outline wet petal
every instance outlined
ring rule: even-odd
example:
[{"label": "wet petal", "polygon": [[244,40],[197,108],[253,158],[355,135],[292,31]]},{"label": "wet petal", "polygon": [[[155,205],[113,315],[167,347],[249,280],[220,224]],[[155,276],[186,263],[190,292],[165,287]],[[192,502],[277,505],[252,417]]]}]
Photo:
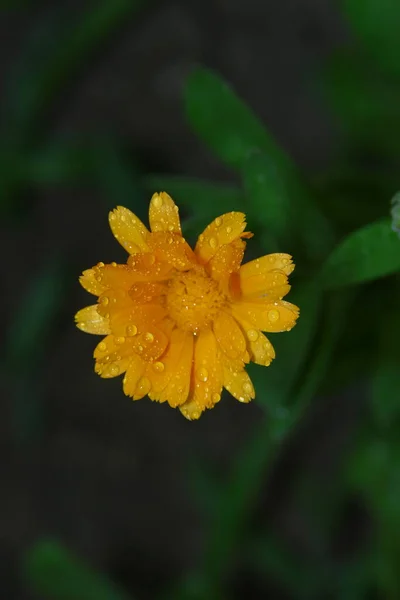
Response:
[{"label": "wet petal", "polygon": [[106,289],[98,278],[98,271],[99,267],[97,267],[83,271],[82,275],[80,276],[79,281],[83,288],[91,294],[99,296]]},{"label": "wet petal", "polygon": [[147,239],[149,234],[149,232],[142,222],[128,209],[119,205],[118,207],[109,213],[109,221],[112,232],[119,243],[131,254],[148,251]]},{"label": "wet petal", "polygon": [[251,232],[243,233],[246,226],[245,217],[244,213],[238,212],[229,212],[215,219],[204,231],[199,237],[195,249],[196,254],[203,263],[207,263],[215,254],[220,247],[226,244],[229,244],[240,237],[252,237]]},{"label": "wet petal", "polygon": [[133,255],[128,258],[128,266],[131,268],[135,281],[161,281],[166,279],[173,268],[173,265],[156,257],[155,252],[148,252],[150,253],[137,254]]},{"label": "wet petal", "polygon": [[249,276],[244,276],[240,270],[240,286],[242,297],[245,299],[250,299],[262,297],[267,298],[272,301],[283,298],[290,290],[290,287],[287,276],[282,270],[274,270]]},{"label": "wet petal", "polygon": [[200,413],[206,408],[211,408],[221,399],[222,385],[222,374],[220,364],[218,360],[218,350],[216,340],[214,334],[211,330],[205,330],[199,334],[195,342],[194,353],[194,364],[191,394],[189,397],[189,402],[184,404],[181,408],[181,412],[188,418],[197,418],[196,413]]},{"label": "wet petal", "polygon": [[235,359],[243,357],[246,347],[246,342],[243,333],[233,317],[225,312],[222,311],[215,320],[213,328],[215,336],[221,349],[230,358]]},{"label": "wet petal", "polygon": [[193,267],[197,262],[196,257],[193,251],[181,235],[175,233],[165,232],[152,233],[150,240],[149,241],[149,246],[152,252],[160,263],[166,263],[175,269],[180,270],[187,270]]},{"label": "wet petal", "polygon": [[125,357],[118,360],[107,362],[95,362],[95,371],[100,377],[105,378],[112,378],[120,375],[124,373],[128,367],[131,359],[131,357]]},{"label": "wet petal", "polygon": [[100,315],[97,310],[97,304],[83,308],[75,314],[75,318],[76,324],[78,328],[87,333],[99,335],[107,335],[111,333],[109,320]]},{"label": "wet petal", "polygon": [[245,242],[241,239],[238,238],[229,244],[221,246],[210,260],[207,268],[212,278],[223,283],[223,287],[227,287],[229,278],[232,273],[238,271],[242,261],[245,248]]},{"label": "wet petal", "polygon": [[189,393],[193,358],[193,335],[176,328],[171,335],[169,347],[165,355],[148,367],[148,376],[152,384],[152,389],[150,394],[150,398],[161,402],[167,401],[172,407],[176,407],[186,402]]},{"label": "wet petal", "polygon": [[178,208],[170,196],[165,192],[160,192],[153,195],[150,202],[149,213],[149,221],[152,232],[167,231],[181,234],[181,229],[179,215],[179,210]]},{"label": "wet petal", "polygon": [[165,333],[152,324],[149,324],[142,333],[138,334],[129,340],[132,346],[132,350],[138,354],[147,362],[156,361],[165,351],[168,343],[168,339]]},{"label": "wet petal", "polygon": [[95,274],[94,276],[99,285],[103,288],[102,292],[111,288],[116,288],[128,290],[137,280],[137,277],[132,269],[125,265],[114,263],[104,265],[101,263],[92,269]]},{"label": "wet petal", "polygon": [[165,284],[158,282],[138,282],[133,284],[129,290],[129,296],[132,301],[136,304],[157,303],[162,302],[163,298],[167,291],[167,287]]},{"label": "wet petal", "polygon": [[245,370],[239,371],[240,372],[233,371],[225,367],[223,370],[223,385],[238,401],[246,403],[255,398],[255,391],[251,379]]},{"label": "wet petal", "polygon": [[283,301],[279,301],[274,303],[254,302],[241,302],[235,303],[232,307],[232,312],[235,317],[239,321],[243,319],[250,322],[254,327],[263,331],[272,332],[276,332],[289,331],[294,325],[299,315],[299,311],[298,307],[288,302]]},{"label": "wet petal", "polygon": [[143,374],[145,370],[145,362],[137,355],[133,355],[131,358],[123,380],[123,389],[125,394],[135,399],[139,399],[148,393],[145,391],[142,396],[141,393],[146,387],[146,382],[141,381],[143,378]]},{"label": "wet petal", "polygon": [[110,320],[110,329],[114,336],[125,336],[130,337],[146,331],[148,326],[159,323],[166,315],[166,311],[162,306],[153,304],[147,304],[143,305],[134,305],[115,314],[111,313]]},{"label": "wet petal", "polygon": [[263,273],[267,273],[277,269],[282,271],[287,275],[291,274],[295,267],[292,261],[292,257],[288,254],[280,253],[272,253],[274,254],[267,255],[246,263],[241,267],[240,272],[242,278],[249,277]]},{"label": "wet petal", "polygon": [[269,366],[272,361],[275,357],[275,352],[272,345],[268,339],[260,330],[256,328],[248,321],[244,319],[240,319],[239,322],[243,330],[245,336],[250,359],[257,364],[265,366]]}]

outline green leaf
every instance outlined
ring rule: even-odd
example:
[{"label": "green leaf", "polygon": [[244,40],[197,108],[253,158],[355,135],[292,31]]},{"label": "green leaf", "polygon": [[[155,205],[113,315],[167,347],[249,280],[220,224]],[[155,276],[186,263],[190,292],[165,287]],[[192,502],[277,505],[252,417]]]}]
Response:
[{"label": "green leaf", "polygon": [[400,271],[400,238],[392,231],[390,220],[386,219],[369,225],[352,233],[336,247],[324,265],[320,274],[320,280],[326,289],[332,289],[373,280]]},{"label": "green leaf", "polygon": [[400,235],[400,192],[399,192],[393,197],[392,202],[392,208],[391,212],[392,220],[392,227],[393,231],[394,231]]},{"label": "green leaf", "polygon": [[371,55],[381,67],[389,73],[400,77],[400,39],[399,35],[400,27],[400,3],[396,0],[342,0],[343,7],[352,27]]},{"label": "green leaf", "polygon": [[268,252],[279,251],[282,247],[287,251],[297,255],[304,249],[312,261],[326,256],[333,244],[333,233],[329,223],[319,210],[314,201],[312,192],[293,165],[280,165],[271,157],[258,151],[250,153],[243,161],[243,181],[247,199],[247,211],[249,215],[262,229],[263,248]]},{"label": "green leaf", "polygon": [[197,134],[223,162],[235,168],[240,169],[243,161],[251,151],[260,149],[270,156],[279,164],[287,163],[288,159],[243,101],[239,99],[227,83],[211,71],[202,67],[198,67],[189,75],[184,92],[185,107],[189,123]]},{"label": "green leaf", "polygon": [[371,66],[370,60],[364,55],[355,54],[346,50],[337,54],[328,62],[323,75],[323,85],[329,102],[339,117],[348,134],[360,145],[367,146],[377,155],[380,151],[389,155],[394,152],[398,154],[400,150],[399,138],[400,130],[400,121],[398,115],[398,109],[400,90],[398,83],[387,80]]},{"label": "green leaf", "polygon": [[117,589],[115,585],[101,574],[94,571],[55,540],[40,540],[26,552],[23,562],[23,570],[28,581],[33,590],[43,598],[51,600],[128,600],[127,595]]},{"label": "green leaf", "polygon": [[387,427],[396,422],[400,416],[400,313],[397,305],[394,310],[383,316],[383,320],[381,323],[381,337],[377,352],[378,361],[371,375],[371,386],[370,393],[371,405],[375,419],[382,425]]},{"label": "green leaf", "polygon": [[[199,67],[192,72],[188,79],[185,91],[185,105],[189,121],[194,130],[216,155],[228,165],[241,171],[245,168],[245,184],[250,192],[248,199],[249,210],[258,218],[258,208],[268,201],[268,194],[272,185],[271,194],[281,196],[285,186],[290,189],[291,209],[295,198],[301,220],[297,225],[302,244],[311,260],[315,260],[327,254],[333,244],[333,236],[329,223],[317,207],[313,197],[309,192],[291,159],[281,149],[249,109],[222,79],[209,70]],[[283,217],[285,210],[280,208],[280,223],[283,228]],[[253,205],[253,191],[255,195],[255,204]],[[264,157],[257,152],[263,152]],[[267,169],[264,175],[263,168]]]}]

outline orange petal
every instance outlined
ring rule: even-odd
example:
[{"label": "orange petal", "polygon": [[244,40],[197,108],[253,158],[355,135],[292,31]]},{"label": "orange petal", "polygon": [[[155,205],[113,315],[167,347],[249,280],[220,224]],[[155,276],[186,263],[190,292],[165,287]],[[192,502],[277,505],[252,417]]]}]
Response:
[{"label": "orange petal", "polygon": [[118,288],[127,290],[137,281],[137,277],[133,270],[129,266],[115,263],[107,264],[105,265],[101,263],[92,269],[95,274],[95,278],[99,286],[101,286],[103,291],[113,288]]},{"label": "orange petal", "polygon": [[226,244],[229,244],[240,237],[249,237],[253,234],[243,232],[246,226],[245,217],[244,213],[238,212],[229,212],[215,219],[204,231],[199,237],[196,245],[195,252],[203,263],[207,263],[215,254],[220,247]]},{"label": "orange petal", "polygon": [[170,196],[166,192],[154,193],[150,202],[149,213],[149,220],[151,231],[154,232],[164,231],[173,232],[181,234],[181,229],[179,215],[179,210],[178,208]]},{"label": "orange petal", "polygon": [[[91,269],[88,269],[83,272],[79,279],[79,281],[83,288],[90,293],[99,296],[106,289],[98,278],[99,267],[98,266]],[[104,263],[99,263],[102,264],[104,267]]]},{"label": "orange petal", "polygon": [[242,297],[245,299],[250,299],[262,297],[272,301],[283,298],[290,290],[290,287],[287,276],[282,270],[275,270],[254,275],[248,276],[242,274],[242,270],[240,270],[240,286]]},{"label": "orange petal", "polygon": [[118,207],[109,213],[109,221],[112,232],[119,243],[131,254],[148,251],[147,239],[149,232],[142,222],[128,209],[119,205]]},{"label": "orange petal", "polygon": [[207,267],[210,274],[213,279],[220,282],[227,292],[228,281],[231,274],[239,270],[243,258],[245,247],[245,242],[239,238],[229,244],[221,246],[210,260]]},{"label": "orange petal", "polygon": [[286,275],[290,275],[294,269],[295,266],[292,262],[292,258],[289,254],[279,253],[269,254],[244,264],[240,270],[241,278],[245,278],[269,272],[277,269],[283,271]]},{"label": "orange petal", "polygon": [[148,252],[150,253],[137,254],[133,255],[128,258],[128,266],[131,268],[135,281],[161,281],[167,278],[173,267],[174,266],[156,257],[154,252]]},{"label": "orange petal", "polygon": [[272,361],[275,357],[275,352],[273,346],[264,334],[263,334],[250,323],[244,319],[240,319],[239,323],[243,329],[244,334],[246,338],[247,347],[251,361],[264,366],[269,366]]},{"label": "orange petal", "polygon": [[135,399],[139,399],[148,393],[146,391],[141,395],[142,391],[148,387],[146,379],[143,383],[143,378],[142,376],[145,370],[145,362],[137,355],[133,355],[131,358],[123,380],[123,389],[125,394]]},{"label": "orange petal", "polygon": [[178,270],[187,270],[193,267],[197,262],[196,257],[193,251],[181,235],[175,233],[165,232],[158,232],[152,234],[149,240],[149,247],[159,262],[163,263],[163,262]]},{"label": "orange petal", "polygon": [[165,294],[166,294],[167,288],[165,284],[158,282],[135,282],[129,290],[129,296],[135,304],[158,303],[162,301]]},{"label": "orange petal", "polygon": [[168,343],[168,339],[164,332],[163,332],[158,328],[151,324],[150,324],[143,333],[137,335],[130,339],[133,351],[140,355],[146,362],[156,361],[164,352]]},{"label": "orange petal", "polygon": [[224,367],[223,372],[223,385],[235,398],[241,402],[248,402],[255,397],[255,392],[254,387],[250,378],[246,371],[244,370],[237,372]]},{"label": "orange petal", "polygon": [[235,359],[243,357],[246,347],[246,342],[243,334],[240,328],[232,316],[223,311],[222,311],[214,321],[213,330],[219,345],[225,354],[230,358]]},{"label": "orange petal", "polygon": [[114,315],[126,309],[133,308],[133,303],[127,291],[123,289],[109,289],[99,296],[98,310],[99,314],[106,318]]},{"label": "orange petal", "polygon": [[172,407],[176,407],[186,402],[189,393],[193,358],[193,335],[176,328],[171,335],[169,347],[165,355],[148,367],[147,373],[152,385],[152,389],[149,395],[151,399],[163,402],[167,401]]},{"label": "orange petal", "polygon": [[299,311],[298,307],[290,303],[282,300],[274,303],[254,302],[239,302],[232,305],[232,313],[239,322],[243,319],[250,322],[256,329],[269,332],[276,332],[289,331],[294,325],[299,315]]},{"label": "orange petal", "polygon": [[127,357],[112,361],[106,363],[102,362],[95,362],[95,371],[100,377],[105,378],[112,378],[120,375],[124,373],[128,367],[131,359],[131,357]]},{"label": "orange petal", "polygon": [[195,342],[194,355],[194,364],[192,384],[192,391],[189,397],[189,401],[180,407],[182,414],[189,419],[196,419],[205,408],[211,408],[221,399],[222,385],[222,377],[221,368],[218,358],[218,352],[216,340],[214,334],[211,330],[205,330],[200,333]]},{"label": "orange petal", "polygon": [[153,324],[159,323],[166,315],[166,311],[162,306],[153,304],[137,305],[132,305],[132,307],[127,308],[115,314],[111,312],[110,321],[110,327],[114,336],[125,336],[130,337],[147,331],[147,328]]},{"label": "orange petal", "polygon": [[111,333],[109,320],[100,315],[97,310],[97,305],[92,305],[84,308],[77,312],[75,316],[75,319],[77,327],[84,332],[99,335],[107,335]]}]

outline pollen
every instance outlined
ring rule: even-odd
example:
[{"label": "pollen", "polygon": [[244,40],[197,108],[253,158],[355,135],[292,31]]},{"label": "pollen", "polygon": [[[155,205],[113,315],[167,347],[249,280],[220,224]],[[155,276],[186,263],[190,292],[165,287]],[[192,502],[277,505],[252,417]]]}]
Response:
[{"label": "pollen", "polygon": [[170,316],[174,321],[178,327],[185,331],[196,334],[200,331],[210,326],[220,311],[228,300],[220,290],[217,282],[207,275],[205,269],[201,267],[197,267],[187,272],[177,275],[170,280],[167,295],[167,306]]}]

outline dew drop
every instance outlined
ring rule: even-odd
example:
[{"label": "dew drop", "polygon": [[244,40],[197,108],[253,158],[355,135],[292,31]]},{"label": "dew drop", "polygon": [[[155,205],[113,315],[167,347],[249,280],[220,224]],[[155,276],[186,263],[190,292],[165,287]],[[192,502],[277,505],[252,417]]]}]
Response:
[{"label": "dew drop", "polygon": [[237,399],[241,402],[245,402],[245,398],[242,396],[241,396]]},{"label": "dew drop", "polygon": [[220,227],[222,223],[222,221],[221,217],[218,217],[215,219],[215,223],[216,227]]},{"label": "dew drop", "polygon": [[210,244],[211,248],[215,249],[217,246],[217,242],[216,238],[212,237],[211,237],[209,241],[209,246]]},{"label": "dew drop", "polygon": [[200,415],[199,414],[196,410],[193,414],[193,418],[196,419],[198,419]]},{"label": "dew drop", "polygon": [[275,259],[273,255],[270,255],[268,260],[269,260],[270,263],[274,263]]},{"label": "dew drop", "polygon": [[217,402],[221,399],[221,395],[217,393],[214,393],[212,396],[212,401],[216,403]]},{"label": "dew drop", "polygon": [[132,325],[128,325],[126,329],[127,336],[135,336],[137,333],[137,328],[135,325],[131,324]]},{"label": "dew drop", "polygon": [[258,339],[259,335],[258,331],[254,329],[251,329],[247,331],[247,336],[250,341],[254,342]]},{"label": "dew drop", "polygon": [[174,225],[170,224],[168,227],[168,229],[170,232],[174,231]]},{"label": "dew drop", "polygon": [[226,227],[226,231],[229,235],[232,231],[232,227],[231,226],[228,226]]},{"label": "dew drop", "polygon": [[151,332],[147,332],[144,334],[144,338],[147,342],[152,343],[154,340],[154,336]]},{"label": "dew drop", "polygon": [[115,343],[119,345],[123,344],[125,341],[125,337],[123,336],[119,336],[115,338]]},{"label": "dew drop", "polygon": [[158,221],[157,221],[152,224],[152,230],[153,232],[157,232],[162,230],[162,223]]},{"label": "dew drop", "polygon": [[114,260],[111,264],[111,266],[115,268],[116,266],[117,268],[117,264]]},{"label": "dew drop", "polygon": [[202,234],[200,234],[198,240],[200,241],[198,242],[203,242],[204,240],[204,235]]},{"label": "dew drop", "polygon": [[111,212],[109,216],[110,220],[111,221],[115,221],[116,217],[115,213],[113,212]]},{"label": "dew drop", "polygon": [[98,262],[97,267],[101,268],[105,266],[104,262]]},{"label": "dew drop", "polygon": [[98,346],[98,350],[101,352],[102,352],[106,351],[107,347],[106,343],[104,342],[100,342]]},{"label": "dew drop", "polygon": [[126,217],[125,215],[121,215],[120,218],[121,221],[124,222],[126,221]]},{"label": "dew drop", "polygon": [[165,368],[164,362],[158,361],[154,363],[153,367],[155,371],[159,372],[163,372]]},{"label": "dew drop", "polygon": [[143,352],[143,346],[141,345],[140,344],[137,348],[137,350],[139,353]]},{"label": "dew drop", "polygon": [[100,298],[100,304],[104,306],[107,306],[109,303],[109,298],[106,296],[104,296]]},{"label": "dew drop", "polygon": [[198,375],[199,379],[203,382],[206,382],[208,379],[208,373],[207,369],[203,368],[201,368],[198,373]]},{"label": "dew drop", "polygon": [[268,311],[268,317],[269,321],[273,323],[277,321],[279,318],[279,311],[275,309],[271,309],[273,310]]}]

